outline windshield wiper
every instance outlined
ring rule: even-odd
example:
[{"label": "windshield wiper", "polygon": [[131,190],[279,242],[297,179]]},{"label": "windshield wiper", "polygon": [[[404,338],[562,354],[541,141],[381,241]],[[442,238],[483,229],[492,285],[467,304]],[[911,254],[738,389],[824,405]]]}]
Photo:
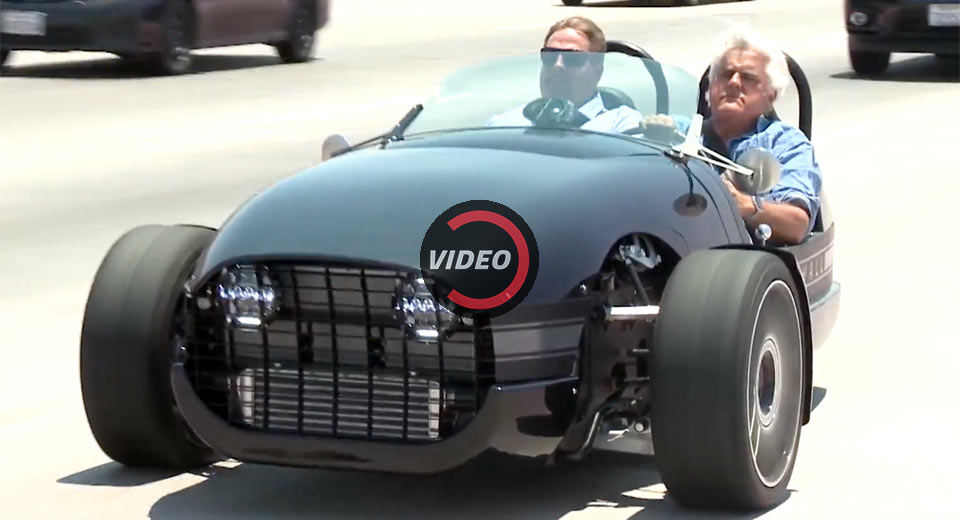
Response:
[{"label": "windshield wiper", "polygon": [[332,156],[338,156],[376,142],[379,142],[381,149],[391,142],[403,139],[403,134],[421,112],[424,108],[422,104],[417,104],[409,110],[406,114],[395,126],[391,131],[347,147],[332,154]]}]

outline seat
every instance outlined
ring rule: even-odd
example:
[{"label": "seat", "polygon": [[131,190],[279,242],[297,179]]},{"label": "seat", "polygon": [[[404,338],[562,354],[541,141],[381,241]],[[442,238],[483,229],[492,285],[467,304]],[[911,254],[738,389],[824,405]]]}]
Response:
[{"label": "seat", "polygon": [[608,110],[612,110],[622,106],[626,106],[632,109],[636,108],[634,103],[630,96],[618,89],[610,87],[600,87],[598,88],[604,107]]}]

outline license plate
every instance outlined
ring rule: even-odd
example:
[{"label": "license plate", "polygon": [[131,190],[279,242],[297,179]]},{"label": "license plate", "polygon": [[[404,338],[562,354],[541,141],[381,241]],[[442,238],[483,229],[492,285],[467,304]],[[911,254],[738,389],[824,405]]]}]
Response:
[{"label": "license plate", "polygon": [[928,13],[928,22],[930,26],[960,26],[960,3],[955,4],[933,4],[929,6]]},{"label": "license plate", "polygon": [[2,11],[0,18],[0,29],[3,33],[24,35],[43,36],[46,32],[46,14],[41,12],[21,11]]}]

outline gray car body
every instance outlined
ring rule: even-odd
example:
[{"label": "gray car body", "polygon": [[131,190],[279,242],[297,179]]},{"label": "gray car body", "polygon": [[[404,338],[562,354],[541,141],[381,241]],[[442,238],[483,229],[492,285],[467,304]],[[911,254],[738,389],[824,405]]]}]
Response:
[{"label": "gray car body", "polygon": [[538,304],[556,301],[598,270],[616,241],[634,232],[657,236],[680,257],[694,250],[732,243],[749,244],[750,240],[726,190],[712,168],[696,160],[690,162],[693,192],[706,198],[707,207],[693,215],[678,212],[677,201],[688,194],[692,183],[682,166],[657,149],[638,141],[595,133],[524,129],[488,129],[415,137],[385,147],[351,152],[282,180],[251,198],[227,220],[197,266],[196,278],[205,279],[229,263],[270,258],[340,259],[418,269],[423,233],[444,210],[465,200],[482,199],[504,204],[516,211],[530,226],[540,251],[539,274],[524,304]]}]

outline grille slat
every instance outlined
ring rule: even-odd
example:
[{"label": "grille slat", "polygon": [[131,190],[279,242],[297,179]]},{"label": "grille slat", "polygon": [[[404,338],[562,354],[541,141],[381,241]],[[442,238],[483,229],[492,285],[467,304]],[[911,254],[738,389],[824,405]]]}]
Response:
[{"label": "grille slat", "polygon": [[[393,299],[399,285],[410,282],[412,274],[367,267],[272,263],[241,267],[261,282],[267,278],[276,297],[272,316],[263,299],[258,299],[261,325],[244,328],[229,320],[217,298],[217,278],[210,282],[205,293],[210,303],[201,310],[193,301],[187,345],[192,385],[208,406],[235,427],[303,435],[417,443],[436,441],[457,433],[474,417],[493,378],[489,330],[482,327],[460,329],[452,336],[431,342],[407,337],[393,308]],[[479,337],[484,338],[482,350],[477,348]],[[484,374],[477,367],[490,367]]]}]

